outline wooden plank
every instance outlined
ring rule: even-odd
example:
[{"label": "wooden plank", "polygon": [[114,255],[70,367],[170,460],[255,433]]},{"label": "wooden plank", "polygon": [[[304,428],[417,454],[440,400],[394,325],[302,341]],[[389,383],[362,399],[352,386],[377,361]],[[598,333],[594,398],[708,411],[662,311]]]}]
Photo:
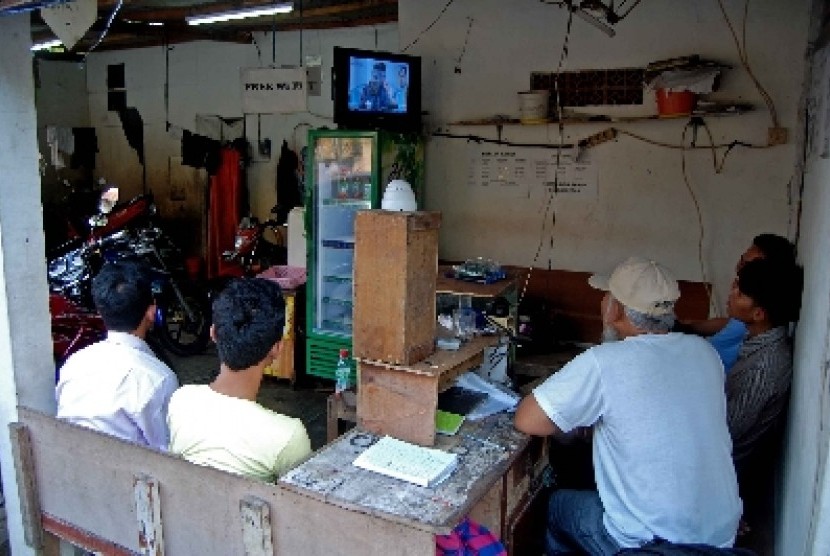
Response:
[{"label": "wooden plank", "polygon": [[303,494],[342,507],[386,518],[410,527],[438,534],[447,534],[467,514],[504,474],[526,447],[530,438],[513,428],[511,415],[501,414],[479,421],[468,421],[463,424],[459,434],[454,436],[439,436],[435,447],[459,454],[459,466],[447,480],[431,488],[424,488],[362,469],[352,465],[355,458],[379,437],[359,428],[353,429],[319,451],[311,458],[281,478],[279,484]]},{"label": "wooden plank", "polygon": [[49,546],[45,550],[47,554],[61,554],[58,540],[56,543],[51,537],[62,539],[86,551],[107,556],[133,556],[137,553],[115,543],[99,537],[85,530],[47,514],[42,514],[42,522]]},{"label": "wooden plank", "polygon": [[175,555],[223,556],[240,553],[244,544],[239,519],[239,500],[252,495],[281,510],[278,516],[270,514],[276,556],[330,556],[362,556],[379,553],[393,545],[400,556],[416,556],[435,553],[434,535],[430,532],[402,524],[383,515],[358,510],[353,511],[287,487],[249,479],[214,469],[192,464],[176,457],[69,424],[26,408],[19,408],[20,420],[30,431],[41,510],[52,523],[62,522],[74,531],[80,530],[93,537],[123,548],[118,554],[139,553],[133,487],[134,475],[150,470],[162,488],[159,493],[164,511],[164,550]]},{"label": "wooden plank", "polygon": [[40,508],[30,433],[24,425],[20,423],[9,423],[12,453],[15,468],[20,500],[21,515],[23,524],[24,540],[28,546],[38,549],[43,547],[43,531],[40,519]]},{"label": "wooden plank", "polygon": [[390,369],[362,362],[361,367],[357,409],[358,425],[376,434],[393,436],[403,440],[425,446],[433,446],[435,439],[435,412],[437,407],[438,385],[438,377],[429,376]]},{"label": "wooden plank", "polygon": [[427,358],[411,365],[396,364],[385,361],[366,358],[356,357],[359,362],[396,370],[433,377],[437,377],[454,370],[461,368],[465,370],[476,366],[481,363],[484,348],[498,344],[499,338],[495,336],[480,336],[463,343],[458,350],[446,350],[438,349]]},{"label": "wooden plank", "polygon": [[421,212],[396,212],[381,210],[358,211],[355,220],[355,248],[353,294],[354,306],[353,350],[356,357],[407,365],[423,360],[435,350],[436,324],[435,286],[437,274],[439,213]]},{"label": "wooden plank", "polygon": [[134,477],[133,484],[133,494],[138,523],[138,544],[140,549],[145,556],[164,556],[163,530],[161,515],[161,500],[159,492],[159,483],[153,478],[144,474],[139,474]]},{"label": "wooden plank", "polygon": [[468,295],[474,297],[498,297],[514,286],[522,286],[527,276],[528,269],[520,267],[504,267],[507,277],[503,280],[489,284],[484,284],[451,278],[452,265],[439,265],[436,288],[438,294]]},{"label": "wooden plank", "polygon": [[240,501],[240,515],[242,523],[244,550],[245,556],[272,556],[274,552],[271,527],[271,513],[269,504],[265,501],[252,496],[247,496]]}]

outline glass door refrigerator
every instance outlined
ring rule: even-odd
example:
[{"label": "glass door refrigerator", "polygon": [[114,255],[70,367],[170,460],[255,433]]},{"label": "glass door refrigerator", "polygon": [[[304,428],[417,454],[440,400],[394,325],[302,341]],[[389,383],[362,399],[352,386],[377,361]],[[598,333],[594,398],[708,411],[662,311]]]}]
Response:
[{"label": "glass door refrigerator", "polygon": [[423,142],[419,137],[375,131],[310,130],[309,134],[306,176],[306,220],[308,276],[307,302],[306,373],[333,380],[340,348],[347,348],[352,353],[353,300],[352,277],[354,257],[354,222],[357,211],[379,208],[384,187],[392,176],[410,180],[419,202],[423,175]]}]

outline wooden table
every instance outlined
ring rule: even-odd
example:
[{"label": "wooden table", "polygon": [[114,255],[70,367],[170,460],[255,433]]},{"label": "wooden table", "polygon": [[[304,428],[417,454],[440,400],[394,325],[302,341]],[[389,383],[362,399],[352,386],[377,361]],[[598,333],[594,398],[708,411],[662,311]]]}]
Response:
[{"label": "wooden table", "polygon": [[476,337],[464,343],[455,351],[439,349],[420,362],[410,365],[400,365],[379,361],[358,358],[359,372],[357,411],[358,424],[364,429],[379,434],[387,434],[420,445],[431,446],[436,439],[435,426],[435,412],[437,408],[438,393],[450,387],[457,377],[466,371],[481,364],[485,348],[496,344],[498,339],[494,337]]},{"label": "wooden table", "polygon": [[517,431],[512,424],[512,415],[498,414],[479,421],[466,421],[455,436],[440,436],[435,447],[459,454],[459,465],[450,477],[434,487],[422,487],[356,467],[351,462],[380,437],[363,429],[355,428],[321,449],[311,458],[282,477],[278,484],[291,490],[348,510],[361,512],[418,530],[430,535],[449,533],[466,515],[471,514],[498,534],[527,497],[533,483],[538,482],[531,470],[533,461],[542,462],[541,451],[528,454],[531,438]]},{"label": "wooden table", "polygon": [[448,277],[452,272],[452,265],[439,265],[436,289],[437,294],[448,294],[462,296],[493,298],[500,296],[511,296],[518,288],[523,286],[524,282],[527,277],[528,269],[517,267],[506,267],[505,271],[507,275],[505,279],[489,284],[485,284]]}]

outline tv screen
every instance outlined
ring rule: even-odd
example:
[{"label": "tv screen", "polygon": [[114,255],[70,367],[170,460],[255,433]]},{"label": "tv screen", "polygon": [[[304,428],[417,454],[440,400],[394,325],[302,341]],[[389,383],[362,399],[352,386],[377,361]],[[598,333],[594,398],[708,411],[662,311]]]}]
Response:
[{"label": "tv screen", "polygon": [[339,126],[350,129],[386,129],[396,131],[418,131],[421,121],[421,70],[419,57],[393,53],[334,47],[333,85],[334,120]]}]

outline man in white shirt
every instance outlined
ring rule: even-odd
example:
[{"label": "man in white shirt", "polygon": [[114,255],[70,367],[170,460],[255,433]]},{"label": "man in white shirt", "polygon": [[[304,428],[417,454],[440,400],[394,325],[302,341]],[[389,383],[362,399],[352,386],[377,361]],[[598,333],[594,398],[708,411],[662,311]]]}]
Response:
[{"label": "man in white shirt", "polygon": [[136,262],[119,261],[105,264],[92,283],[93,300],[108,330],[107,338],[73,354],[62,367],[56,393],[58,405],[57,416],[70,422],[159,450],[167,450],[169,439],[166,418],[169,399],[178,386],[178,380],[170,368],[158,360],[144,340],[154,321],[156,307],[153,299],[151,278],[148,268]]},{"label": "man in white shirt", "polygon": [[277,477],[303,460],[311,453],[310,441],[303,423],[298,419],[277,413],[259,405],[256,401],[265,368],[278,357],[285,321],[285,303],[278,285],[266,279],[250,278],[233,280],[219,295],[213,305],[212,337],[216,343],[220,361],[220,373],[210,385],[187,385],[177,390],[171,399],[168,417],[171,438],[169,451],[191,462],[266,481],[275,481]]},{"label": "man in white shirt", "polygon": [[701,337],[669,332],[674,324],[674,304],[680,293],[676,282],[667,269],[653,262],[633,257],[618,266],[609,278],[592,276],[591,285],[609,291],[603,302],[603,319],[622,340],[600,344],[579,355],[520,402],[515,417],[516,428],[530,435],[565,435],[581,427],[593,427],[593,454],[597,491],[558,490],[551,496],[546,541],[547,556],[585,551],[593,555],[611,555],[626,547],[639,547],[659,538],[674,543],[698,543],[723,547],[733,546],[741,510],[727,426],[723,368],[715,349]]}]

